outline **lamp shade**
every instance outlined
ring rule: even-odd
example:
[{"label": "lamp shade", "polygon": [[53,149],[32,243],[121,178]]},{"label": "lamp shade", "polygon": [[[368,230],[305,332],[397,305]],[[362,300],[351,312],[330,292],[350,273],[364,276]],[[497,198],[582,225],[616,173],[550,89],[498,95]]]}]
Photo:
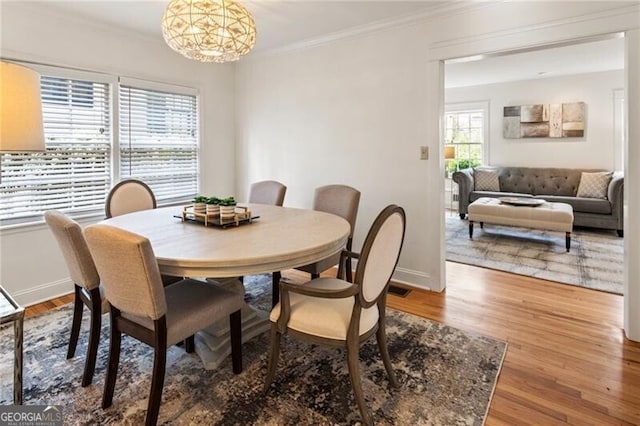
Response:
[{"label": "lamp shade", "polygon": [[455,147],[453,146],[446,146],[444,149],[444,158],[448,160],[455,159]]},{"label": "lamp shade", "polygon": [[10,152],[45,151],[39,74],[32,70],[22,66],[5,62],[0,62],[0,152]]},{"label": "lamp shade", "polygon": [[165,41],[171,48],[185,57],[203,62],[214,62],[221,63],[235,61],[247,53],[254,47],[256,39],[256,30],[253,17],[242,5],[230,0],[172,0],[166,7],[162,22],[162,31]]}]

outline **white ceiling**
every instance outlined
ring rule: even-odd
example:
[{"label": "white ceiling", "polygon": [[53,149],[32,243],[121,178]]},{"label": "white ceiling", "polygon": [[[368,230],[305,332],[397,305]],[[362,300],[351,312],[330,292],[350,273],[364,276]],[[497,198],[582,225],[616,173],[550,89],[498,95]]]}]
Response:
[{"label": "white ceiling", "polygon": [[[257,29],[257,41],[253,52],[261,52],[280,48],[378,22],[399,19],[429,12],[447,5],[445,1],[420,0],[406,1],[399,0],[387,1],[361,1],[251,0],[236,0],[248,9],[254,17]],[[47,0],[30,3],[38,3],[40,7],[45,7],[93,21],[130,30],[162,40],[161,21],[168,0],[125,1],[121,0],[100,1],[82,0],[69,1]]]},{"label": "white ceiling", "polygon": [[[324,38],[337,37],[342,33],[364,28],[368,26],[446,11],[453,3],[449,1],[417,0],[410,1],[394,0],[389,1],[371,0],[344,1],[338,0],[310,1],[304,0],[238,0],[253,14],[257,28],[257,43],[252,53],[270,51]],[[457,87],[610,70],[624,68],[624,39],[617,38],[569,46],[487,58],[477,61],[446,64],[445,87]],[[31,1],[21,0],[56,12],[138,33],[162,41],[160,24],[164,9],[170,0],[74,0],[70,1],[50,0]]]}]

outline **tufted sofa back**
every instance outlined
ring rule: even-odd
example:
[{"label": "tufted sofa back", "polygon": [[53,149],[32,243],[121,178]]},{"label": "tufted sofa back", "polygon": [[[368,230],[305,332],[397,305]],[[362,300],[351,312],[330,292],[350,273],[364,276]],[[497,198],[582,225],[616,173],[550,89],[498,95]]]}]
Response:
[{"label": "tufted sofa back", "polygon": [[603,170],[572,169],[558,168],[537,168],[515,167],[500,167],[498,172],[500,189],[503,192],[525,193],[536,195],[576,196],[582,172],[586,172],[603,171]]}]

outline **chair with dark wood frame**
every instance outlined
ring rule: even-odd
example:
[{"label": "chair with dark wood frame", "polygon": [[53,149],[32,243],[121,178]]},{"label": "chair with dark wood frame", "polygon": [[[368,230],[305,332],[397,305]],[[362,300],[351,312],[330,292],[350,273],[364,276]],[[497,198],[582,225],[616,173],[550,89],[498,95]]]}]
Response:
[{"label": "chair with dark wood frame", "polygon": [[91,384],[94,373],[101,328],[101,314],[108,312],[108,305],[105,299],[101,296],[100,285],[100,279],[90,252],[79,224],[62,213],[57,211],[47,211],[44,215],[45,220],[57,241],[66,263],[71,279],[74,284],[74,306],[72,324],[67,355],[67,360],[74,357],[82,321],[83,307],[87,306],[90,312],[90,331],[84,370],[81,385],[85,387]]},{"label": "chair with dark wood frame", "polygon": [[[156,199],[154,193],[148,185],[142,181],[137,179],[125,179],[116,184],[109,192],[105,205],[105,216],[109,218],[143,210],[155,209],[157,205]],[[166,286],[181,280],[183,278],[166,275],[162,275],[163,285]]]},{"label": "chair with dark wood frame", "polygon": [[[350,223],[351,230],[345,247],[347,251],[352,251],[352,243],[361,193],[354,188],[344,185],[328,185],[316,188],[315,192],[313,209],[315,210],[334,214],[342,217]],[[344,262],[340,262],[340,252],[335,255],[311,264],[296,268],[296,269],[310,273],[312,279],[318,278],[322,272],[338,264],[338,272],[337,276],[342,276],[343,268],[346,273],[346,278],[348,282],[352,282],[352,265],[351,258],[347,257]]]},{"label": "chair with dark wood frame", "polygon": [[85,235],[99,273],[110,308],[111,330],[109,356],[102,403],[103,408],[111,407],[115,386],[120,354],[122,332],[155,348],[151,387],[146,418],[146,425],[156,425],[160,406],[166,366],[166,348],[183,340],[188,351],[193,351],[193,337],[196,332],[228,316],[230,320],[231,353],[233,373],[239,374],[242,370],[241,337],[241,309],[244,303],[242,295],[207,282],[188,279],[163,287],[157,262],[149,240],[142,236],[114,227],[99,224],[87,227]]},{"label": "chair with dark wood frame", "polygon": [[288,334],[311,343],[346,348],[349,374],[356,401],[364,424],[373,425],[373,418],[366,405],[361,382],[359,366],[359,346],[375,333],[382,358],[391,385],[398,388],[399,384],[394,375],[387,347],[385,325],[386,296],[392,274],[397,264],[404,238],[406,220],[404,210],[396,205],[390,205],[379,214],[368,233],[360,255],[345,251],[343,255],[359,258],[353,284],[338,278],[319,278],[302,285],[284,282],[280,284],[281,302],[271,311],[271,343],[268,367],[264,390],[268,391],[276,372],[282,334]]},{"label": "chair with dark wood frame", "polygon": [[[283,206],[283,204],[287,188],[286,186],[279,182],[271,180],[266,180],[266,181],[254,182],[250,187],[248,203],[263,204],[277,206]],[[281,279],[281,271],[276,271],[272,273],[272,307],[277,303],[279,294],[278,289],[278,284]],[[243,277],[240,277],[241,282]]]},{"label": "chair with dark wood frame", "polygon": [[110,191],[106,200],[105,207],[105,216],[109,218],[137,211],[151,209],[155,209],[157,205],[155,195],[149,186],[141,180],[135,179],[126,179],[117,183]]}]

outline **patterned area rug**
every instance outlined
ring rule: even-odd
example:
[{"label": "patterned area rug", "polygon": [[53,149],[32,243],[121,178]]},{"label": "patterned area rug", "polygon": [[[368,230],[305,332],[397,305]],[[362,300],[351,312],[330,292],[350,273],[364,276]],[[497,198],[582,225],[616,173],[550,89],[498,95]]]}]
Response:
[{"label": "patterned area rug", "polygon": [[447,260],[494,269],[619,294],[623,293],[623,257],[624,241],[613,231],[577,229],[572,233],[571,250],[568,254],[565,247],[565,234],[561,232],[543,231],[517,227],[511,227],[487,224],[481,230],[479,224],[474,225],[474,240],[469,239],[467,220],[462,220],[456,215],[446,214],[446,234]]},{"label": "patterned area rug", "polygon": [[[275,382],[267,396],[261,393],[266,371],[269,332],[243,344],[244,371],[239,375],[232,374],[230,360],[225,361],[218,370],[206,371],[197,355],[185,353],[179,346],[168,349],[167,371],[159,420],[161,424],[245,425],[354,424],[360,420],[349,382],[345,353],[337,349],[325,349],[300,343],[291,338],[284,338]],[[506,343],[455,329],[438,323],[395,311],[390,311],[387,326],[390,355],[402,388],[390,390],[374,339],[361,348],[362,376],[366,399],[378,425],[482,425],[484,420],[506,349]],[[25,404],[49,404],[62,406],[65,424],[143,424],[145,416],[152,364],[152,350],[128,337],[123,338],[121,361],[113,406],[106,410],[100,408],[108,350],[108,325],[104,325],[93,386],[80,387],[87,337],[88,315],[84,321],[76,358],[65,360],[72,311],[70,305],[27,320],[25,324]],[[10,404],[12,372],[12,328],[0,329],[0,404]],[[270,299],[270,279],[266,276],[245,277],[247,299],[252,305],[267,309]],[[106,314],[102,323],[109,322]]]}]

